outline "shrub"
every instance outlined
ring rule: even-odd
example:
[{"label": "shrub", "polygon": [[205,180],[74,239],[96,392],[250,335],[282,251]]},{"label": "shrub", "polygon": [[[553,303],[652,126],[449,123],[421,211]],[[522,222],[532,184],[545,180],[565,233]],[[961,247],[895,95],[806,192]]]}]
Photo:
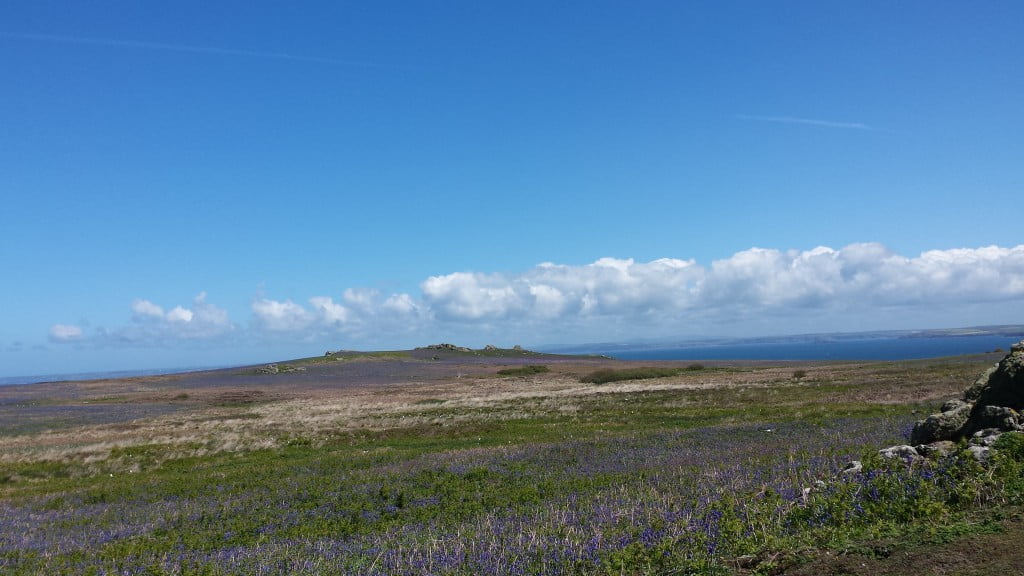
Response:
[{"label": "shrub", "polygon": [[618,381],[657,378],[675,376],[680,373],[680,369],[676,368],[642,367],[640,368],[634,368],[614,370],[615,369],[603,369],[592,372],[584,376],[579,380],[583,383],[601,384]]},{"label": "shrub", "polygon": [[497,374],[501,376],[527,376],[541,373],[545,373],[550,371],[548,367],[544,365],[528,365],[519,367],[502,369],[497,371]]},{"label": "shrub", "polygon": [[799,380],[807,376],[807,372],[806,371],[802,369],[798,369],[793,372],[793,378],[797,380]]}]

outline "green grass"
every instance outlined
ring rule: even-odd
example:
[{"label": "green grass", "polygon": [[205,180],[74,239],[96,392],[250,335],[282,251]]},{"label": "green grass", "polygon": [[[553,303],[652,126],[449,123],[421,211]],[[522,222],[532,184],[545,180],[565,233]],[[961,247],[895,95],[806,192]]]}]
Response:
[{"label": "green grass", "polygon": [[[642,499],[666,475],[690,473],[684,464],[670,470],[659,469],[658,452],[621,468],[569,475],[565,469],[586,464],[608,446],[622,444],[637,450],[622,450],[621,459],[652,445],[677,441],[681,447],[710,431],[722,431],[722,447],[755,445],[770,438],[753,424],[798,426],[811,439],[837,419],[909,421],[928,404],[857,401],[853,398],[886,388],[885,378],[906,379],[909,372],[895,368],[878,377],[792,382],[787,371],[775,385],[724,388],[595,393],[555,402],[521,400],[473,408],[432,397],[419,401],[424,418],[439,421],[386,429],[339,429],[314,438],[294,429],[276,448],[167,458],[166,453],[181,449],[157,443],[113,450],[105,462],[45,461],[0,465],[0,496],[7,505],[33,507],[45,513],[114,509],[135,502],[139,510],[171,503],[169,516],[150,529],[110,540],[87,555],[111,563],[170,556],[182,550],[209,551],[239,547],[270,547],[275,543],[364,538],[434,522],[442,529],[459,529],[491,514],[508,517],[532,515],[570,497],[586,501],[614,494]],[[807,506],[795,507],[773,492],[725,494],[710,509],[729,548],[710,555],[685,557],[677,540],[637,542],[603,553],[598,562],[568,574],[734,574],[724,558],[749,553],[761,559],[753,574],[765,574],[801,559],[808,549],[869,556],[884,553],[875,542],[894,538],[925,545],[998,530],[998,506],[1024,506],[1024,436],[1006,436],[993,468],[983,470],[964,460],[948,463],[949,485],[925,482],[900,463],[883,461],[871,454],[881,446],[861,446],[871,479],[856,483],[830,482],[829,489],[813,493]],[[48,561],[42,553],[6,552],[13,574],[45,573]],[[682,375],[688,368],[649,367],[611,371],[607,382]],[[962,370],[932,365],[914,368],[915,379],[959,378]],[[532,463],[516,458],[520,451],[547,450],[558,464]],[[543,374],[547,366],[509,367],[510,375]],[[793,446],[791,458],[805,457],[804,446]],[[185,573],[221,573],[213,566]],[[66,531],[86,530],[67,519]],[[677,435],[697,429],[690,441]],[[706,545],[697,532],[694,546]],[[723,479],[701,477],[710,485]],[[95,522],[114,522],[104,515]]]}]

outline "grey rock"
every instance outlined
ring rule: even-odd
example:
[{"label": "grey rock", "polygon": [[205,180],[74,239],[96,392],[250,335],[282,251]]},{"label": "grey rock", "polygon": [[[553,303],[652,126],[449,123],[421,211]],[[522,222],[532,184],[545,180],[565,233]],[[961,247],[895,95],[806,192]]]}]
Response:
[{"label": "grey rock", "polygon": [[899,458],[905,461],[912,461],[920,459],[922,457],[913,446],[907,445],[897,445],[880,450],[878,451],[879,455],[888,459]]},{"label": "grey rock", "polygon": [[955,409],[930,415],[925,419],[917,422],[911,433],[911,445],[926,444],[938,441],[947,440],[953,440],[959,437],[970,416],[973,406],[968,403],[961,403]]},{"label": "grey rock", "polygon": [[948,412],[956,410],[964,406],[967,402],[958,399],[954,399],[946,402],[940,407],[940,412]]},{"label": "grey rock", "polygon": [[472,352],[471,348],[458,346],[450,343],[441,343],[439,344],[434,344],[423,347],[422,349],[433,350],[440,350],[460,352]]},{"label": "grey rock", "polygon": [[988,446],[971,445],[967,447],[967,452],[979,462],[984,463],[988,461],[992,449]]},{"label": "grey rock", "polygon": [[840,472],[841,475],[851,475],[856,474],[862,471],[863,467],[862,463],[858,460],[854,460],[846,464]]},{"label": "grey rock", "polygon": [[1003,431],[996,428],[989,428],[974,433],[969,441],[970,445],[985,446],[992,446],[999,438],[1002,435]]},{"label": "grey rock", "polygon": [[1002,431],[1018,430],[1020,427],[1020,414],[1015,410],[1006,406],[985,405],[983,406],[977,406],[973,411],[970,418],[970,432],[992,428],[998,429]]},{"label": "grey rock", "polygon": [[976,404],[984,406],[1004,406],[1019,410],[1024,409],[1024,341],[1013,345],[1010,353],[1000,361],[996,368],[989,376],[986,384],[979,392]]},{"label": "grey rock", "polygon": [[999,362],[989,368],[968,388],[963,393],[963,400],[972,403],[976,402],[982,391],[988,383],[989,379],[992,375],[999,367]]},{"label": "grey rock", "polygon": [[939,441],[921,445],[915,446],[915,450],[922,456],[930,458],[939,458],[951,454],[955,451],[957,446],[955,442],[948,441]]}]

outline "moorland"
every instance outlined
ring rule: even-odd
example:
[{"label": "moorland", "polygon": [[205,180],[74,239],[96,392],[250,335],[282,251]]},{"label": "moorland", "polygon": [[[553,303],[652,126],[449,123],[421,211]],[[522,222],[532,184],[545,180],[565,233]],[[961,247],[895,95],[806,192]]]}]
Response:
[{"label": "moorland", "polygon": [[[878,457],[878,448],[905,442],[913,423],[956,395],[1002,355],[992,354],[900,362],[628,362],[589,356],[557,356],[515,349],[474,350],[437,346],[396,352],[338,352],[276,364],[173,375],[0,387],[0,572],[7,574],[971,574],[1014,573],[1024,562],[1024,446],[1009,446],[985,466],[959,452],[937,460],[913,463]],[[845,476],[840,470],[854,458],[863,462],[863,472]]]}]

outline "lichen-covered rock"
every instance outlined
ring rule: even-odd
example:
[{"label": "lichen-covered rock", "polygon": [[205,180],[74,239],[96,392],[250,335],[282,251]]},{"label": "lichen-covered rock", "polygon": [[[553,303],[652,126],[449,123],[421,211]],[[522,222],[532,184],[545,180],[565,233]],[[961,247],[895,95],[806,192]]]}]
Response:
[{"label": "lichen-covered rock", "polygon": [[989,446],[971,445],[967,447],[967,452],[976,460],[981,463],[987,462],[990,456],[991,450]]},{"label": "lichen-covered rock", "polygon": [[956,452],[957,446],[956,442],[948,441],[939,441],[921,445],[915,446],[915,450],[921,455],[928,458],[940,458]]},{"label": "lichen-covered rock", "polygon": [[946,402],[940,407],[940,412],[950,412],[962,407],[969,402],[957,399],[953,399]]},{"label": "lichen-covered rock", "polygon": [[930,415],[925,419],[917,422],[912,430],[910,440],[913,445],[924,444],[945,440],[954,440],[962,435],[962,431],[967,423],[973,408],[973,404],[961,402],[954,409]]},{"label": "lichen-covered rock", "polygon": [[987,446],[992,446],[1001,436],[1003,432],[1002,430],[995,428],[987,428],[989,429],[980,430],[974,433],[969,441],[970,445]]},{"label": "lichen-covered rock", "polygon": [[957,440],[968,437],[980,430],[993,429],[1008,431],[1024,429],[1024,417],[1020,416],[1024,408],[1024,340],[1012,346],[1010,352],[998,363],[985,371],[963,394],[961,400],[950,400],[943,404],[940,412],[916,423],[911,435],[911,443],[917,445],[929,444],[945,440]]},{"label": "lichen-covered rock", "polygon": [[970,430],[965,431],[972,434],[978,430],[989,429],[997,429],[1001,431],[1010,431],[1020,429],[1020,414],[1015,410],[1009,407],[1001,406],[986,405],[984,406],[976,406],[971,415],[970,420]]},{"label": "lichen-covered rock", "polygon": [[845,465],[843,469],[840,472],[841,475],[851,475],[859,473],[863,470],[863,464],[857,460],[853,460]]},{"label": "lichen-covered rock", "polygon": [[971,403],[975,403],[988,383],[989,379],[995,371],[1000,367],[998,363],[988,369],[968,388],[963,392],[963,400]]},{"label": "lichen-covered rock", "polygon": [[1018,410],[1024,409],[1024,341],[1013,345],[1010,353],[1000,361],[996,368],[988,376],[987,383],[979,390],[975,404],[982,406],[999,406],[1008,407]]},{"label": "lichen-covered rock", "polygon": [[907,462],[917,460],[921,458],[921,456],[915,448],[909,445],[898,445],[883,449],[878,452],[881,457],[889,459],[898,458]]}]

